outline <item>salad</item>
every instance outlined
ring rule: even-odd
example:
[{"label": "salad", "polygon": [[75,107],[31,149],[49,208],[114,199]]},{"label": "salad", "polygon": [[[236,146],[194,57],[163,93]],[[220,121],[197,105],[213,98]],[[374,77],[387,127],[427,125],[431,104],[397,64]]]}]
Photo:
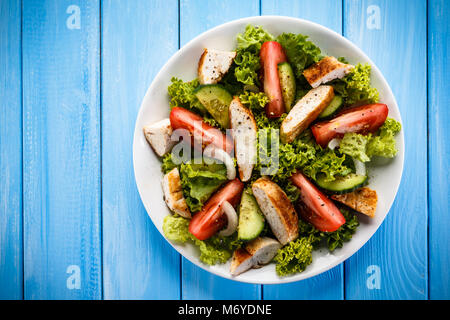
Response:
[{"label": "salad", "polygon": [[152,149],[161,159],[163,173],[162,186],[165,202],[172,213],[164,218],[163,231],[168,240],[178,243],[191,243],[198,247],[200,260],[207,265],[225,263],[231,259],[230,272],[234,277],[250,269],[274,262],[278,276],[286,276],[304,271],[312,261],[312,252],[323,247],[331,252],[350,241],[358,226],[360,214],[374,217],[378,199],[376,190],[371,189],[367,163],[378,157],[394,158],[397,153],[395,136],[401,129],[400,123],[388,117],[389,106],[379,102],[378,90],[370,85],[370,64],[351,65],[344,58],[326,55],[303,34],[285,33],[275,36],[258,26],[249,25],[237,37],[236,50],[229,52],[206,47],[199,58],[197,78],[184,80],[173,77],[168,88],[170,117],[145,126],[143,132]]}]

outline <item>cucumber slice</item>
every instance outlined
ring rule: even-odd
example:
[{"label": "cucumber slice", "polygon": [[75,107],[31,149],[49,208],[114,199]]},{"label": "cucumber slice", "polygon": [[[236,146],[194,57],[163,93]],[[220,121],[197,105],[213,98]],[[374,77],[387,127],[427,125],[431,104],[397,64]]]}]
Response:
[{"label": "cucumber slice", "polygon": [[239,211],[238,238],[242,240],[249,241],[257,238],[264,228],[265,220],[263,215],[258,205],[254,196],[249,193],[245,191],[242,195]]},{"label": "cucumber slice", "polygon": [[278,64],[278,73],[280,82],[280,86],[282,90],[282,95],[286,110],[286,113],[290,111],[294,103],[296,91],[296,86],[295,77],[293,71],[291,67],[286,61],[282,63]]},{"label": "cucumber slice", "polygon": [[329,117],[334,114],[340,109],[343,104],[343,99],[341,96],[337,95],[335,95],[333,99],[327,107],[323,110],[321,114],[319,114],[318,119],[321,119]]},{"label": "cucumber slice", "polygon": [[229,128],[229,111],[228,113],[229,106],[232,100],[232,96],[223,86],[216,84],[212,84],[210,85],[202,85],[197,88],[194,93],[201,103],[207,110],[216,121],[224,128]]},{"label": "cucumber slice", "polygon": [[364,186],[368,183],[368,177],[364,175],[359,175],[352,173],[344,177],[340,177],[333,181],[326,181],[326,177],[322,175],[317,178],[316,182],[321,188],[336,194],[342,194],[351,192]]}]

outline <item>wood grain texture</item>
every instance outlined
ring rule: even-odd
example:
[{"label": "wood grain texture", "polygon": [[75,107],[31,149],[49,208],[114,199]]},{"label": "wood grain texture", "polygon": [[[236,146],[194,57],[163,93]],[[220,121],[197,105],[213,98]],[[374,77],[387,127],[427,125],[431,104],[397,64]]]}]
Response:
[{"label": "wood grain texture", "polygon": [[[24,294],[26,299],[101,299],[100,184],[100,148],[99,25],[99,1],[27,1],[23,3],[23,112],[24,186]],[[80,29],[68,29],[66,20],[74,13],[67,13],[68,7],[74,4],[79,7],[81,20]],[[78,25],[76,21],[70,20],[70,26]]]},{"label": "wood grain texture", "polygon": [[[310,279],[290,284],[264,286],[264,299],[343,299],[343,264],[342,264],[325,273]],[[342,33],[342,2],[333,0],[322,0],[290,1],[286,0],[274,2],[275,1],[262,0],[262,15],[278,15],[291,16],[309,20],[325,26],[339,33]]]},{"label": "wood grain texture", "polygon": [[[259,2],[254,0],[250,1],[230,0],[225,1],[217,0],[210,1],[194,0],[181,0],[180,5],[180,38],[181,46],[199,34],[215,26],[229,21],[248,16],[254,16],[259,14]],[[199,268],[183,258],[182,261],[182,299],[259,299],[261,296],[261,286],[257,285],[244,284],[225,279],[214,275]]]},{"label": "wood grain texture", "polygon": [[23,271],[22,264],[23,260],[22,241],[22,89],[21,66],[21,0],[5,1],[0,2],[0,63],[0,191],[0,299],[21,299],[23,291]]},{"label": "wood grain texture", "polygon": [[132,159],[132,149],[135,120],[143,97],[153,78],[162,66],[178,48],[178,4],[177,0],[163,1],[145,1],[111,0],[102,2],[102,153],[103,239],[104,299],[180,299],[180,255],[171,247],[154,226],[147,214],[140,199],[134,178]]},{"label": "wood grain texture", "polygon": [[[344,10],[344,34],[367,54],[381,70],[391,87],[399,105],[404,126],[405,144],[405,160],[402,182],[393,206],[385,221],[369,242],[345,264],[345,286],[347,299],[427,299],[427,291],[427,138],[426,43],[427,39],[426,28],[426,0],[405,1],[350,1],[346,0]],[[368,277],[373,274],[369,266],[379,267],[380,273],[380,289],[367,285]],[[374,20],[377,11],[380,15],[379,24]]]},{"label": "wood grain texture", "polygon": [[261,0],[261,15],[279,15],[300,18],[312,21],[318,23],[339,33],[342,33],[342,0],[280,0],[276,1],[266,0]]},{"label": "wood grain texture", "polygon": [[450,25],[448,20],[450,12],[450,2],[442,0],[429,0],[428,17],[428,93],[429,147],[428,151],[429,157],[429,251],[429,299],[450,299],[450,276],[448,271],[450,267],[450,251],[448,247],[450,223],[449,198],[450,193],[447,173],[450,167],[449,157],[450,153],[450,145],[448,141],[450,134],[450,96],[448,82],[448,75],[450,71],[449,59],[450,49]]}]

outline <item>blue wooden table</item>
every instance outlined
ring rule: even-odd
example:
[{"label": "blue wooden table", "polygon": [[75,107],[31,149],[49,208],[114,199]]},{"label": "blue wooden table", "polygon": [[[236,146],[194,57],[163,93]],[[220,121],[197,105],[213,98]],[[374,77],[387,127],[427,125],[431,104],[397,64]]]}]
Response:
[{"label": "blue wooden table", "polygon": [[[0,298],[5,299],[450,299],[449,203],[450,103],[449,77],[450,71],[450,1],[440,0],[226,0],[0,0]],[[141,101],[154,76],[173,53],[195,36],[212,27],[241,17],[270,14],[300,17],[322,24],[342,34],[363,49],[382,71],[393,90],[402,114],[406,144],[405,167],[399,192],[389,215],[381,227],[367,244],[346,262],[321,275],[305,281],[282,285],[254,285],[238,283],[211,275],[182,258],[160,235],[145,212],[135,185],[132,164],[132,140],[135,121]]]}]

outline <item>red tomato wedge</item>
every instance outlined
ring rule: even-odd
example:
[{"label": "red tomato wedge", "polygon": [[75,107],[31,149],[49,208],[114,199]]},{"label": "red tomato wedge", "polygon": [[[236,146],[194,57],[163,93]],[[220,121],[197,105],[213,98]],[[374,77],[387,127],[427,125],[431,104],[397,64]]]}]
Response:
[{"label": "red tomato wedge", "polygon": [[386,119],[389,111],[386,104],[371,104],[357,107],[346,110],[340,114],[334,119],[317,123],[311,127],[311,130],[317,143],[325,148],[330,141],[335,138],[341,138],[344,134],[349,132],[356,133],[366,134],[370,132],[374,132],[379,129]]},{"label": "red tomato wedge", "polygon": [[284,105],[278,72],[278,64],[287,61],[285,53],[281,45],[275,41],[270,41],[263,43],[260,52],[260,58],[262,70],[264,91],[268,97],[270,101],[265,107],[266,114],[268,118],[279,118],[285,111],[285,107]]},{"label": "red tomato wedge", "polygon": [[244,184],[237,178],[236,179],[229,181],[223,188],[218,191],[207,201],[202,210],[194,215],[189,225],[189,232],[193,234],[198,240],[206,240],[212,236],[226,225],[227,221],[226,215],[223,212],[221,207],[223,202],[227,201],[234,207],[237,205],[241,197],[242,192],[244,188]]},{"label": "red tomato wedge", "polygon": [[202,147],[205,147],[211,144],[229,153],[233,150],[233,141],[218,129],[211,126],[203,121],[202,117],[192,112],[180,107],[173,107],[170,114],[170,122],[173,130],[182,129],[188,130],[193,139],[191,142],[192,145],[194,139],[201,143]]},{"label": "red tomato wedge", "polygon": [[333,202],[333,201],[328,198],[312,183],[300,172],[297,172],[291,176],[292,183],[299,188],[300,194],[300,213],[303,219],[314,225],[319,230],[325,232],[331,232],[335,231],[346,222],[345,218]]}]

